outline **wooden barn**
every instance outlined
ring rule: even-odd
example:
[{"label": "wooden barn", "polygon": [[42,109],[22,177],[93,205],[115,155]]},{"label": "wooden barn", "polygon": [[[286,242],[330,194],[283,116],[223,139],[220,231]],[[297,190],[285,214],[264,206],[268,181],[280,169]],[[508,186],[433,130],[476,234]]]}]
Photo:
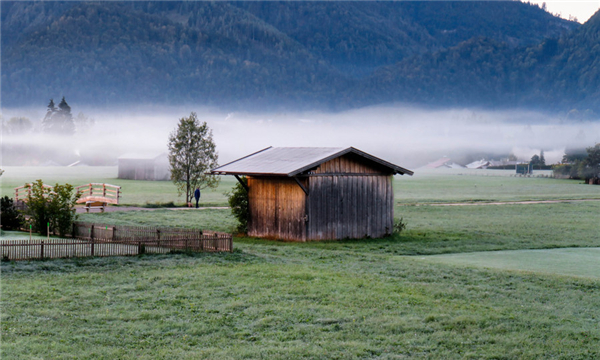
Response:
[{"label": "wooden barn", "polygon": [[121,179],[143,180],[158,181],[163,181],[170,180],[170,166],[167,154],[163,153],[161,154],[126,154],[118,158],[118,178]]},{"label": "wooden barn", "polygon": [[213,174],[225,175],[248,176],[247,190],[249,194],[249,236],[299,241],[373,237],[378,238],[391,234],[394,214],[392,181],[394,174],[409,175],[413,172],[351,147],[347,148],[276,148],[270,147],[212,170]]}]

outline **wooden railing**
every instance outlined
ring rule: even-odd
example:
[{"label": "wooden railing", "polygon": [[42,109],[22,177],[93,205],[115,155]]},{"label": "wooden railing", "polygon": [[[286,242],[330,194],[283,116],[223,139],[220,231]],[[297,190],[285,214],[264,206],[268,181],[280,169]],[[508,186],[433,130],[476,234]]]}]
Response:
[{"label": "wooden railing", "polygon": [[[34,184],[29,183],[15,188],[14,187],[15,195],[14,199],[15,203],[20,202],[27,202],[29,197],[31,193],[31,188]],[[53,189],[53,186],[42,184],[43,188],[49,189]]]},{"label": "wooden railing", "polygon": [[80,197],[77,201],[77,203],[95,202],[103,202],[109,204],[119,204],[120,191],[121,187],[114,185],[102,183],[89,183],[89,184],[78,186],[75,188]]}]

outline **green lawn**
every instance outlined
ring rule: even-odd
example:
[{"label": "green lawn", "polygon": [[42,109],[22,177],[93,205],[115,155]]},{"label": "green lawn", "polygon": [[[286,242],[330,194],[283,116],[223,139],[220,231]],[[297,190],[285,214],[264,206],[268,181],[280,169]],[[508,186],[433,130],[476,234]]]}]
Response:
[{"label": "green lawn", "polygon": [[[337,248],[341,246],[345,249],[360,252],[374,252],[401,255],[416,255],[499,250],[534,249],[566,247],[600,247],[600,236],[597,215],[600,211],[600,201],[585,202],[515,205],[459,206],[397,206],[395,210],[396,217],[402,217],[407,224],[407,228],[401,237],[392,237],[374,242],[370,240],[352,240],[321,242],[313,243],[311,246],[323,249]],[[159,209],[151,211],[140,211],[85,214],[79,216],[82,221],[120,225],[183,226],[230,232],[235,228],[235,221],[228,209],[178,210]]]},{"label": "green lawn", "polygon": [[[560,249],[495,251],[489,252],[459,253],[422,257],[418,258],[423,260],[459,266],[469,266],[498,269],[523,271],[540,273],[587,277],[600,279],[600,248],[562,248]],[[404,256],[398,261],[405,261]]]},{"label": "green lawn", "polygon": [[80,221],[112,225],[137,225],[167,227],[183,227],[198,228],[208,230],[228,232],[233,232],[236,226],[236,222],[229,209],[196,209],[184,210],[156,209],[157,210],[123,211],[101,213],[81,214],[78,216]]},{"label": "green lawn", "polygon": [[467,268],[387,255],[345,251],[342,246],[337,249],[318,249],[309,244],[255,243],[250,241],[236,244],[239,250],[232,254],[170,255],[11,263],[2,265],[2,358],[115,358],[126,359],[229,358],[310,359],[355,358],[497,358],[511,359],[534,358],[594,358],[599,356],[600,329],[598,322],[600,303],[600,283],[592,280]]},{"label": "green lawn", "polygon": [[[600,187],[582,185],[575,181],[502,176],[426,175],[396,181],[396,216],[404,219],[408,227],[402,235],[388,238],[304,243],[288,243],[236,237],[234,254],[182,254],[1,263],[1,301],[2,359],[50,358],[55,359],[297,359],[392,359],[415,358],[452,359],[592,359],[600,357],[600,281],[598,274],[600,239],[597,222],[600,201],[547,204],[463,206],[431,206],[432,202],[451,202],[599,198]],[[81,220],[113,224],[174,225],[229,231],[235,226],[228,210],[162,210],[82,215]],[[128,191],[145,202],[144,194],[137,185]]]}]

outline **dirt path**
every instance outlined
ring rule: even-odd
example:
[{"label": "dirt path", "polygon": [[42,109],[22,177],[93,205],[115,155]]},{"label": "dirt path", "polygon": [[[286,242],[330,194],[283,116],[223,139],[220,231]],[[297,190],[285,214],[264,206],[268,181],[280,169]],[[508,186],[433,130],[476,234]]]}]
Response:
[{"label": "dirt path", "polygon": [[[185,211],[201,210],[214,209],[228,209],[228,207],[201,207],[197,209],[195,208],[182,207],[174,208],[152,208],[129,206],[105,206],[105,212],[131,211],[143,211],[166,210],[171,210],[176,211],[180,210]],[[86,212],[84,207],[79,207],[79,205],[76,209],[76,213],[81,214]],[[94,209],[90,213],[99,213],[99,210]]]},{"label": "dirt path", "polygon": [[[416,204],[416,206],[475,206],[498,205],[510,205],[533,204],[542,204],[563,203],[586,202],[596,202],[600,201],[600,199],[576,199],[566,200],[542,200],[520,201],[493,202],[471,202],[449,203],[431,203],[427,204],[423,203],[419,204]],[[399,204],[402,205],[410,205],[408,204]]]}]

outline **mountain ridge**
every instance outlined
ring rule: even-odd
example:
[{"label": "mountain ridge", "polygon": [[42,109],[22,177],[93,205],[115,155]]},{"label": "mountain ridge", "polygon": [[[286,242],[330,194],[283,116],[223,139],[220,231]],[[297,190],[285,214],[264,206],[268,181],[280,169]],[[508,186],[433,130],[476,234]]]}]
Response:
[{"label": "mountain ridge", "polygon": [[340,109],[394,102],[400,102],[430,106],[547,107],[554,111],[568,111],[575,107],[599,112],[598,105],[598,13],[583,25],[556,18],[535,6],[518,2],[290,2],[66,2],[46,3],[2,2],[2,106],[21,106],[45,103],[49,98],[64,95],[72,101],[88,104],[162,103],[172,105],[192,103],[231,108],[313,108]]}]

